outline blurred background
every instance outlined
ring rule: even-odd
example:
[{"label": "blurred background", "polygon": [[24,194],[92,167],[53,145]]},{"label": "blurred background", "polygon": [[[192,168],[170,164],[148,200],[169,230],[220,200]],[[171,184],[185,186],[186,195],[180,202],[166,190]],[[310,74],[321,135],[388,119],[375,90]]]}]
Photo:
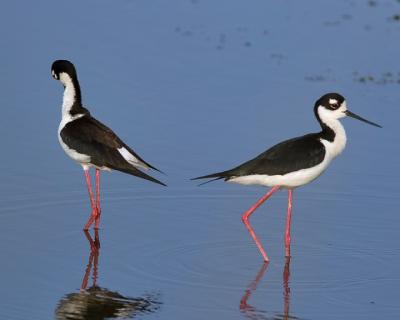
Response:
[{"label": "blurred background", "polygon": [[[372,319],[397,316],[400,311],[398,300],[399,228],[399,143],[398,128],[400,88],[400,0],[271,1],[213,0],[25,1],[4,2],[0,11],[1,49],[0,93],[2,152],[0,164],[0,319],[99,319],[110,318],[189,319]],[[266,189],[217,182],[200,187],[189,178],[230,168],[252,158],[281,140],[320,130],[313,113],[314,101],[327,92],[338,92],[345,96],[350,110],[383,126],[381,130],[351,119],[342,120],[349,138],[346,150],[317,181],[295,190],[292,226],[292,260],[285,263],[283,237],[287,192],[277,193],[253,215],[251,222],[272,261],[266,267],[239,216],[264,193]],[[82,170],[65,155],[57,140],[63,89],[50,75],[50,66],[55,59],[68,59],[76,65],[85,106],[147,161],[167,174],[154,176],[168,184],[168,189],[118,172],[102,174],[102,224],[97,240],[90,241],[81,230],[90,211]]]}]

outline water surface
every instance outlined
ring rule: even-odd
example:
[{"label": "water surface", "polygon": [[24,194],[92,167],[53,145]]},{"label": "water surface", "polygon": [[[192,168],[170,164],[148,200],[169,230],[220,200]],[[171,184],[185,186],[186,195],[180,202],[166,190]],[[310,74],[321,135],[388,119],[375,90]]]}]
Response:
[{"label": "water surface", "polygon": [[[399,140],[396,128],[400,112],[399,21],[400,3],[394,0],[368,1],[222,1],[79,1],[57,2],[45,0],[37,2],[14,1],[3,5],[0,22],[2,38],[0,87],[2,152],[0,188],[0,249],[2,260],[0,267],[0,319],[100,319],[107,318],[174,319],[363,319],[392,318],[400,313],[398,298],[399,276],[399,203],[398,172]],[[188,178],[232,167],[258,154],[278,141],[319,129],[312,112],[313,103],[320,95],[333,91],[341,92],[347,99],[350,110],[384,126],[382,130],[351,119],[343,120],[348,136],[347,149],[318,180],[294,192],[292,231],[292,257],[289,263],[284,257],[283,235],[287,198],[285,191],[277,193],[251,217],[251,222],[272,261],[265,265],[240,219],[241,214],[266,191],[261,187],[247,187],[219,182],[199,187]],[[82,170],[68,158],[59,147],[56,134],[60,117],[62,87],[50,77],[50,63],[59,58],[70,59],[77,66],[84,102],[94,115],[112,128],[147,161],[168,174],[155,176],[169,184],[166,188],[119,173],[102,174],[103,218],[96,248],[94,232],[88,238],[81,230],[90,212]]]}]

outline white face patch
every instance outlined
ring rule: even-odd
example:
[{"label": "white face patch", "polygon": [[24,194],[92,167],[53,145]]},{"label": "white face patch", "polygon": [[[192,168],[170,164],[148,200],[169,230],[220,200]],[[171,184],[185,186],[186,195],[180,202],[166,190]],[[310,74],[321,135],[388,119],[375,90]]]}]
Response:
[{"label": "white face patch", "polygon": [[57,79],[56,74],[54,71],[53,69],[51,73],[53,78],[56,79]]},{"label": "white face patch", "polygon": [[[318,114],[322,122],[326,123],[326,124],[332,120],[336,120],[342,118],[346,116],[345,112],[347,109],[346,101],[343,101],[343,102],[338,109],[334,110],[327,109],[327,108],[323,106],[319,106],[318,109]],[[336,102],[335,98],[330,100],[335,100]]]},{"label": "white face patch", "polygon": [[338,101],[335,99],[329,99],[329,104],[332,104],[330,105],[334,104],[338,104]]}]

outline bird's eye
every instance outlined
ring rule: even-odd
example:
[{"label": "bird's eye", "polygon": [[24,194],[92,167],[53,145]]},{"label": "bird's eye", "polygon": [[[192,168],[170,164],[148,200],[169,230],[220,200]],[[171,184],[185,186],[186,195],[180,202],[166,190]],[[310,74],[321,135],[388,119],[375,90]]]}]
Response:
[{"label": "bird's eye", "polygon": [[335,110],[339,108],[339,104],[337,100],[335,99],[330,99],[329,102],[328,108],[332,110]]}]

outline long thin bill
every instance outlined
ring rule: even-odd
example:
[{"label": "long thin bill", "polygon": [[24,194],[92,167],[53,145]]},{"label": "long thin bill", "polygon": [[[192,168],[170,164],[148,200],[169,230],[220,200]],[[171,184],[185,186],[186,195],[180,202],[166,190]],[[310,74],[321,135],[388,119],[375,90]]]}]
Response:
[{"label": "long thin bill", "polygon": [[347,111],[346,109],[345,114],[348,116],[361,121],[377,127],[381,128],[383,127],[375,123],[365,119],[355,114],[348,110]]}]

